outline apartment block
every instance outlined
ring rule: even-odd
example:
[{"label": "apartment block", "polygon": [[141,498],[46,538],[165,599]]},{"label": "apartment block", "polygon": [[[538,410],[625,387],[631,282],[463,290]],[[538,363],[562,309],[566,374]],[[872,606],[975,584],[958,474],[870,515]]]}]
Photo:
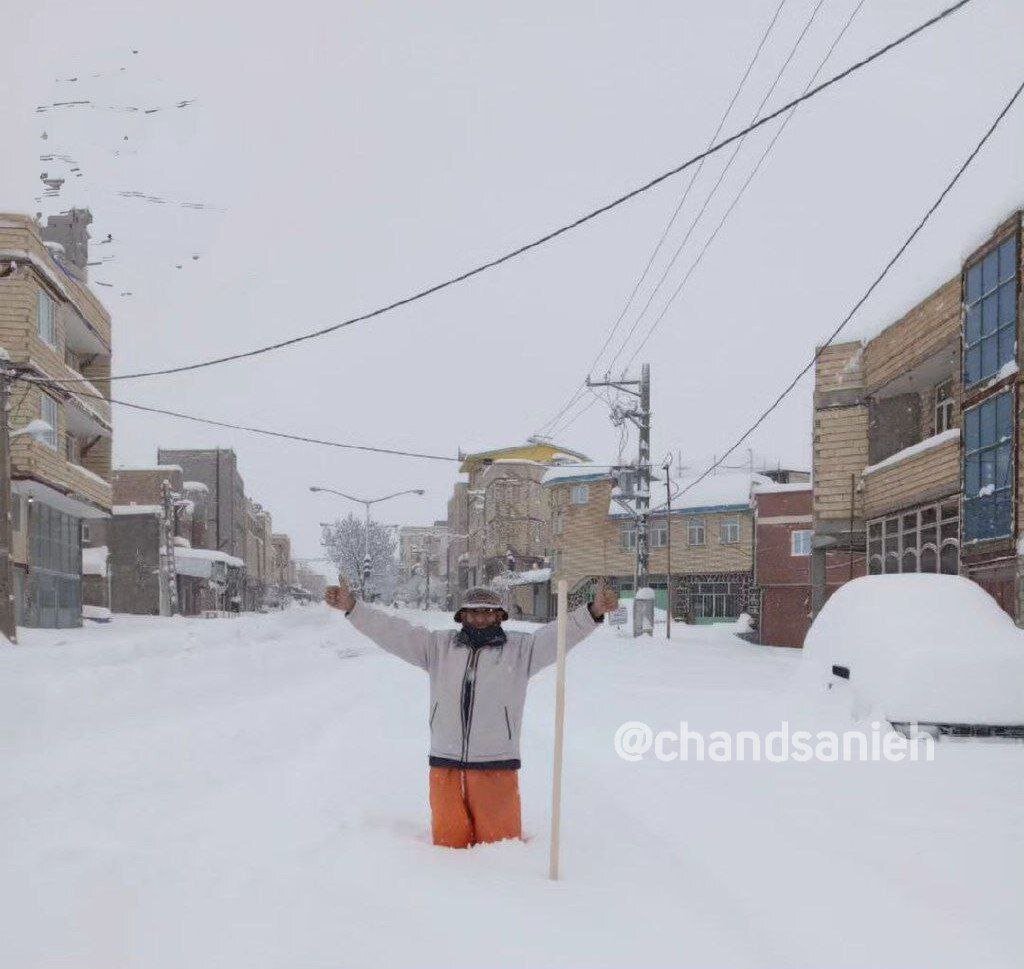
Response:
[{"label": "apartment block", "polygon": [[468,478],[457,483],[448,507],[448,520],[452,543],[449,555],[450,595],[453,600],[470,587],[488,583],[501,574],[538,567],[543,564],[548,545],[548,507],[543,493],[542,480],[547,469],[557,463],[588,461],[584,455],[548,442],[530,441],[526,444],[463,455],[460,470]]},{"label": "apartment block", "polygon": [[867,573],[936,572],[967,575],[987,589],[1011,616],[1021,618],[1021,564],[1017,549],[1021,528],[1017,509],[1021,500],[1019,369],[1021,215],[1016,211],[962,261],[961,271],[869,340],[833,345],[820,354],[816,369],[814,431],[814,546],[812,554],[813,607],[817,609],[838,583],[825,561],[829,551],[862,555]]},{"label": "apartment block", "polygon": [[[706,622],[734,619],[748,608],[752,597],[753,517],[750,502],[750,475],[725,473],[700,482],[673,501],[670,513],[665,502],[652,505],[649,528],[649,585],[655,589],[658,607],[667,608],[670,543],[674,615],[687,621]],[[561,578],[568,581],[571,600],[582,601],[600,577],[611,580],[628,596],[634,589],[637,528],[634,517],[618,504],[616,484],[611,474],[603,469],[553,467],[546,472],[543,482],[551,523],[550,555],[552,588]]]},{"label": "apartment block", "polygon": [[[19,379],[11,391],[12,556],[16,621],[26,626],[67,627],[80,625],[82,597],[82,543],[91,523],[108,517],[112,506],[111,477],[112,420],[108,394],[112,352],[110,315],[87,285],[89,211],[73,210],[44,227],[26,215],[0,214],[0,343],[16,368],[28,376],[67,382],[47,387]],[[32,434],[18,432],[32,421],[45,421],[45,429]]]}]

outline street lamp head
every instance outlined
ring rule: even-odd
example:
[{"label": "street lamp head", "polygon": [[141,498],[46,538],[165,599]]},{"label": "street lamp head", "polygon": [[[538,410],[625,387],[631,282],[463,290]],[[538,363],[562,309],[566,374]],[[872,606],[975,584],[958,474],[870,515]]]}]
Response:
[{"label": "street lamp head", "polygon": [[423,489],[414,489],[414,493],[421,496],[425,494],[425,490]]},{"label": "street lamp head", "polygon": [[320,487],[314,486],[309,486],[309,490],[312,492],[318,492],[322,490]]}]

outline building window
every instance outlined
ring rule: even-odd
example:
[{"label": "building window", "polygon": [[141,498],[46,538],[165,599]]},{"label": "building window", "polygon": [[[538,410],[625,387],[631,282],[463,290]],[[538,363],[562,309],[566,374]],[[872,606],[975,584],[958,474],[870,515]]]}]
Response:
[{"label": "building window", "polygon": [[953,383],[951,379],[936,385],[934,393],[934,433],[938,434],[950,429],[953,425],[954,402],[953,395]]},{"label": "building window", "polygon": [[563,513],[560,511],[555,513],[552,519],[552,527],[554,535],[560,535],[563,533],[564,523]]},{"label": "building window", "polygon": [[637,530],[635,523],[631,522],[627,522],[620,525],[620,542],[621,548],[627,551],[636,550]]},{"label": "building window", "polygon": [[50,430],[37,432],[33,435],[37,441],[51,448],[57,449],[58,405],[56,401],[44,392],[41,396],[40,416],[49,426]]},{"label": "building window", "polygon": [[959,503],[955,498],[939,504],[928,506],[868,522],[868,573],[875,574],[906,572],[920,572],[958,574],[959,567]]},{"label": "building window", "polygon": [[1013,394],[1008,391],[966,410],[964,416],[964,541],[974,541],[1009,536],[1012,530],[1013,434]]},{"label": "building window", "polygon": [[799,529],[791,532],[791,556],[809,556],[811,553],[811,543],[813,531],[808,529]]},{"label": "building window", "polygon": [[738,519],[728,519],[720,521],[720,543],[724,545],[727,544],[738,544],[740,540],[740,525]]},{"label": "building window", "polygon": [[1012,236],[966,271],[964,330],[964,383],[968,386],[996,375],[1004,365],[1016,359],[1017,245],[1016,236]]},{"label": "building window", "polygon": [[650,533],[649,544],[651,548],[659,548],[666,547],[668,540],[668,532],[669,526],[667,520],[659,520],[651,523],[650,528]]},{"label": "building window", "polygon": [[706,544],[706,528],[704,519],[700,518],[692,518],[688,521],[687,528],[687,537],[688,545],[693,546],[702,546]]},{"label": "building window", "polygon": [[56,346],[55,309],[54,300],[45,292],[39,289],[37,296],[38,336],[50,346]]},{"label": "building window", "polygon": [[589,501],[589,484],[580,484],[572,486],[571,493],[571,503],[574,505],[586,505]]}]

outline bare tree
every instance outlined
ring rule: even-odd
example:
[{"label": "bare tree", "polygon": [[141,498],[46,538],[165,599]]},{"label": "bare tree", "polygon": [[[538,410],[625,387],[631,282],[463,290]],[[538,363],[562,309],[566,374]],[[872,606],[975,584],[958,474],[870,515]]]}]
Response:
[{"label": "bare tree", "polygon": [[393,531],[389,526],[371,520],[368,534],[364,521],[351,513],[346,517],[324,525],[322,529],[321,544],[338,571],[348,582],[352,588],[358,588],[361,578],[364,556],[369,555],[370,563],[370,577],[368,585],[368,594],[375,598],[392,599],[397,583],[398,576],[397,561],[397,542]]}]

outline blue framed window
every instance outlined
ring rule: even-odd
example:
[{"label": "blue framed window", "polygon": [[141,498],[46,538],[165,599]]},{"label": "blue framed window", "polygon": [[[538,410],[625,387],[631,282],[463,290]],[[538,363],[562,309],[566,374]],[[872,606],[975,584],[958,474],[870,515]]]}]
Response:
[{"label": "blue framed window", "polygon": [[1013,450],[1014,437],[1013,394],[1009,390],[964,411],[964,504],[963,541],[975,541],[1009,536],[1012,532]]},{"label": "blue framed window", "polygon": [[995,375],[1003,366],[1016,358],[1017,288],[1017,240],[1015,234],[967,270],[965,292],[964,343],[964,385],[970,386]]}]

